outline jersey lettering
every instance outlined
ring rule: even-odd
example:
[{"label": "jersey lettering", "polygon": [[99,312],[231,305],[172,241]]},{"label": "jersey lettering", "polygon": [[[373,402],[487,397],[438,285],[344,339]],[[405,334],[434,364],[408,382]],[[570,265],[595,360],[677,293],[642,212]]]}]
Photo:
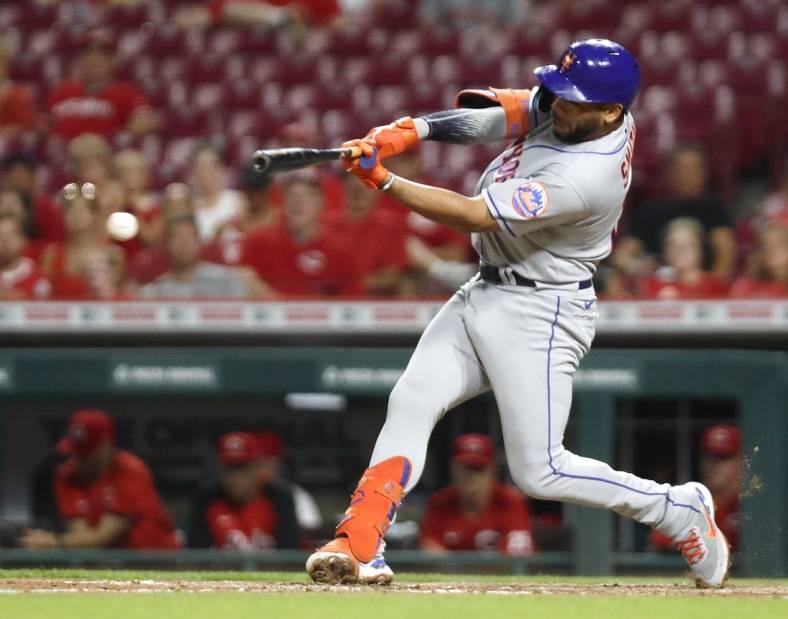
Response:
[{"label": "jersey lettering", "polygon": [[634,152],[634,148],[636,136],[636,127],[633,121],[627,141],[625,156],[621,164],[621,172],[625,187],[629,184]]},{"label": "jersey lettering", "polygon": [[514,142],[509,151],[503,157],[501,166],[498,168],[493,182],[497,183],[506,181],[515,178],[520,164],[520,160],[524,147],[524,138],[521,138]]}]

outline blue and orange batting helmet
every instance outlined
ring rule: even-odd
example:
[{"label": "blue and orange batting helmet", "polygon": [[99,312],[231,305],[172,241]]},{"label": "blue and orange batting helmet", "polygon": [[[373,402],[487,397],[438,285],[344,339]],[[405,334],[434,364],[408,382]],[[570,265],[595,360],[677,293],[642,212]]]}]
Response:
[{"label": "blue and orange batting helmet", "polygon": [[591,103],[620,103],[628,110],[634,100],[640,84],[640,70],[636,59],[622,46],[607,39],[589,39],[571,44],[563,53],[558,64],[541,66],[535,69],[535,74],[543,85],[557,96],[569,101]]}]

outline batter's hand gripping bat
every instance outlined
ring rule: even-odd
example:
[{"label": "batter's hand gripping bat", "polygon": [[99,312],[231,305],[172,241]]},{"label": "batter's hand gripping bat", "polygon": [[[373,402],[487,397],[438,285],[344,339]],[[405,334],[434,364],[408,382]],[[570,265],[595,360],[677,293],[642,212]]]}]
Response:
[{"label": "batter's hand gripping bat", "polygon": [[299,147],[295,148],[289,148],[266,150],[257,150],[254,154],[254,166],[259,173],[272,173],[298,169],[319,163],[336,160],[341,158],[352,159],[361,157],[361,149],[357,147],[322,149],[315,149]]}]

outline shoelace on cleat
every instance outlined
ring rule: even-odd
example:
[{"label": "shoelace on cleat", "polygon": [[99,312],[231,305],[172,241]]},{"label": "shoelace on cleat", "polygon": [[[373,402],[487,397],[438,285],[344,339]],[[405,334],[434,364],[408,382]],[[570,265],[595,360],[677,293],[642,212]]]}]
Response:
[{"label": "shoelace on cleat", "polygon": [[705,546],[700,538],[697,530],[693,528],[686,538],[676,541],[676,547],[683,555],[690,565],[694,565],[700,561],[706,554]]}]

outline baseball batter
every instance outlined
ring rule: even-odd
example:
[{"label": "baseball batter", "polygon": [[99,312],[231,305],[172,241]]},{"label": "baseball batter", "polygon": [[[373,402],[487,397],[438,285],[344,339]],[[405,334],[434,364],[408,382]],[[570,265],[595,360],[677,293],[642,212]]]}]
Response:
[{"label": "baseball batter", "polygon": [[[715,523],[710,491],[696,482],[673,486],[639,478],[564,449],[563,438],[572,399],[572,377],[594,338],[597,307],[591,279],[598,263],[610,253],[613,235],[632,176],[635,125],[629,110],[639,87],[639,65],[626,49],[611,41],[595,39],[571,44],[556,64],[535,69],[541,85],[531,90],[463,91],[458,97],[459,109],[396,122],[370,131],[366,138],[345,143],[362,148],[363,158],[345,162],[345,167],[372,188],[387,191],[412,210],[436,222],[472,233],[473,244],[480,256],[480,271],[444,306],[424,332],[406,370],[390,395],[387,418],[372,455],[333,541],[311,555],[305,567],[316,582],[389,582],[393,575],[383,559],[384,538],[403,496],[419,481],[424,465],[428,440],[437,421],[452,407],[491,388],[498,403],[510,473],[517,484],[529,496],[609,509],[651,526],[673,540],[686,558],[699,586],[721,587],[728,573],[729,545]],[[485,170],[472,197],[412,182],[387,172],[380,160],[400,153],[423,138],[456,143],[477,143],[510,138],[514,141]]]}]

